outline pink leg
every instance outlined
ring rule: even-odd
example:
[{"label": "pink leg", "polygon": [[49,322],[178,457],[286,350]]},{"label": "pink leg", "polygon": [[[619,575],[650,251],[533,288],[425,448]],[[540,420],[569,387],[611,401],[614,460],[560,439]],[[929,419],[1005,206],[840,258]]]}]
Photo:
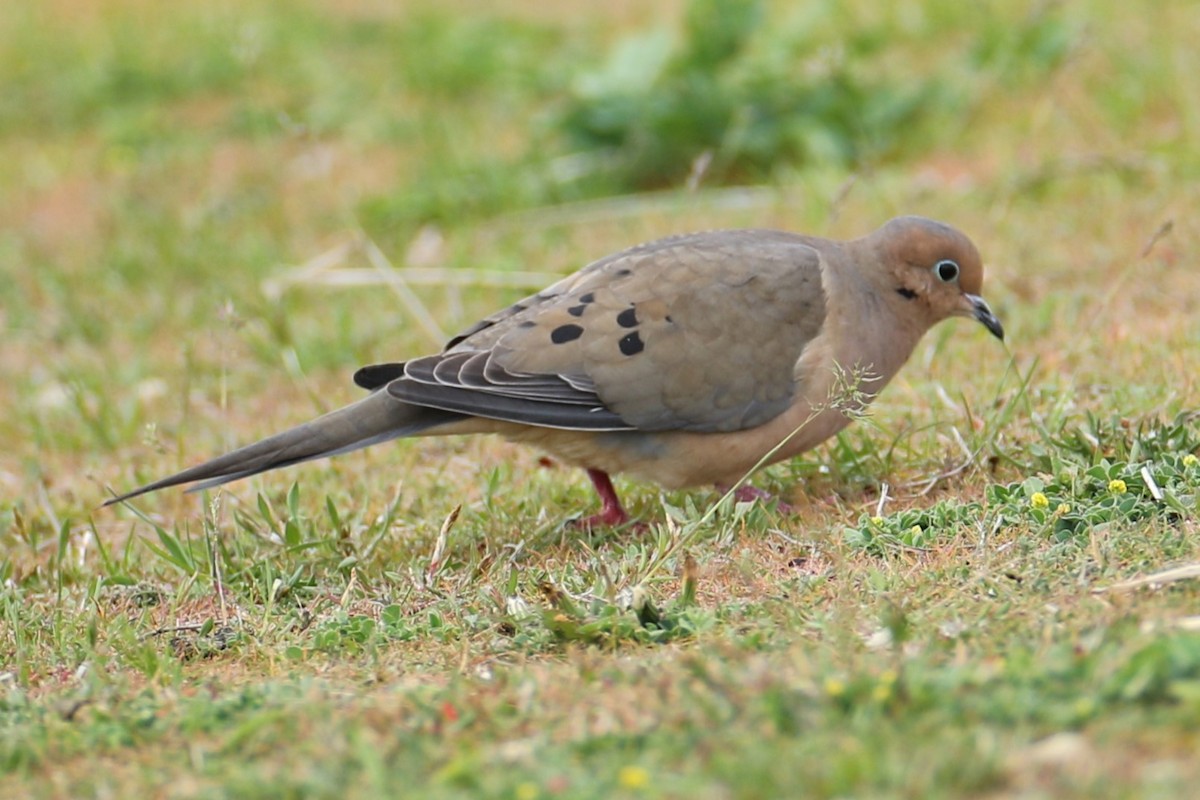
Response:
[{"label": "pink leg", "polygon": [[[764,505],[775,499],[777,511],[782,514],[791,514],[795,510],[791,505],[775,498],[772,494],[749,484],[743,484],[734,489],[733,498],[736,502],[749,502],[758,501]],[[728,491],[728,487],[718,484],[717,488],[722,494]]]},{"label": "pink leg", "polygon": [[586,529],[602,527],[614,527],[626,524],[631,518],[622,506],[608,474],[600,470],[588,468],[587,473],[595,488],[602,502],[602,508],[600,513],[578,520],[574,524],[579,527]]}]

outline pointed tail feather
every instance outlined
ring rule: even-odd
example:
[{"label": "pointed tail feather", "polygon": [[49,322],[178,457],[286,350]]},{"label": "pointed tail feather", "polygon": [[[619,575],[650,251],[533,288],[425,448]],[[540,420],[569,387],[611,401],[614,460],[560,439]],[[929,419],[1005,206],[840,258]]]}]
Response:
[{"label": "pointed tail feather", "polygon": [[462,419],[462,415],[406,404],[391,397],[385,392],[374,392],[366,398],[301,425],[107,500],[104,507],[156,490],[184,484],[197,484],[188,491],[201,490],[263,472],[311,460],[345,453],[395,438],[418,434],[438,425]]}]

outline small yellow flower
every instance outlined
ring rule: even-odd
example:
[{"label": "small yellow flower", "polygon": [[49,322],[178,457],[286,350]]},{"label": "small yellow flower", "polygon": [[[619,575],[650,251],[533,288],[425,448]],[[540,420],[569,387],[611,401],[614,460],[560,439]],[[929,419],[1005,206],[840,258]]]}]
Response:
[{"label": "small yellow flower", "polygon": [[536,800],[540,793],[538,786],[531,782],[523,782],[515,787],[515,797],[519,800]]},{"label": "small yellow flower", "polygon": [[1071,508],[1069,504],[1064,503],[1060,503],[1054,512],[1056,516],[1063,516],[1070,512]]},{"label": "small yellow flower", "polygon": [[910,533],[914,536],[918,536],[922,534],[923,530],[920,525],[915,525],[910,529]]},{"label": "small yellow flower", "polygon": [[1109,481],[1108,486],[1108,491],[1113,494],[1119,495],[1127,492],[1127,485],[1122,479],[1114,479]]},{"label": "small yellow flower", "polygon": [[645,768],[638,766],[627,766],[620,769],[618,776],[618,782],[621,787],[628,790],[638,790],[647,786],[650,780],[650,774]]},{"label": "small yellow flower", "polygon": [[846,689],[844,682],[835,678],[827,678],[824,683],[824,689],[826,693],[832,697],[839,697],[845,693]]},{"label": "small yellow flower", "polygon": [[1030,499],[1030,505],[1036,509],[1046,509],[1049,505],[1049,498],[1041,491],[1033,493]]},{"label": "small yellow flower", "polygon": [[1192,467],[1200,463],[1200,459],[1194,454],[1188,453],[1190,454],[1185,455],[1182,462],[1185,467]]},{"label": "small yellow flower", "polygon": [[884,521],[883,517],[879,516],[873,516],[870,521],[874,525],[878,526],[882,525]]},{"label": "small yellow flower", "polygon": [[888,700],[892,694],[892,686],[889,684],[882,684],[882,683],[875,686],[872,691],[872,696],[875,701],[881,703]]}]

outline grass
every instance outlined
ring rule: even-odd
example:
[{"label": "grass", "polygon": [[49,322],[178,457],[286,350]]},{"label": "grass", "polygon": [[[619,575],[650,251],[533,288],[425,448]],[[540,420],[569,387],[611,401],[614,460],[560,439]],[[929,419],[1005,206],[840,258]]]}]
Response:
[{"label": "grass", "polygon": [[[1196,399],[1200,232],[1197,19],[1186,4],[907,4],[880,15],[866,2],[762,6],[762,22],[729,57],[714,99],[740,108],[779,98],[779,74],[841,75],[870,98],[901,82],[925,100],[863,138],[819,120],[759,129],[780,155],[737,160],[745,141],[719,125],[674,154],[652,125],[598,145],[570,127],[600,87],[604,102],[679,103],[682,67],[685,5],[424,4],[225,2],[165,7],[140,0],[17,2],[0,24],[0,327],[0,795],[45,797],[114,796],[739,797],[1176,797],[1194,794],[1200,708],[1199,588],[1187,572],[1128,582],[1199,561]],[[797,508],[791,516],[757,505],[720,506],[713,491],[670,492],[618,479],[618,489],[651,530],[578,533],[562,523],[594,503],[585,478],[523,449],[487,439],[404,442],[243,482],[202,497],[167,491],[120,509],[96,510],[105,496],[351,400],[353,367],[431,350],[431,337],[392,292],[300,282],[274,296],[264,285],[342,243],[369,239],[395,264],[449,271],[563,273],[635,241],[698,227],[776,226],[835,236],[858,236],[898,212],[942,217],[972,234],[990,264],[985,293],[1011,333],[1007,352],[974,326],[948,322],[931,333],[867,418],[827,445],[754,478]],[[412,287],[441,327],[456,331],[522,292],[476,285]],[[613,57],[643,44],[667,59],[663,75],[622,100]],[[358,250],[337,268],[371,266]],[[658,169],[640,185],[630,163]],[[713,147],[712,171],[692,168]]]}]

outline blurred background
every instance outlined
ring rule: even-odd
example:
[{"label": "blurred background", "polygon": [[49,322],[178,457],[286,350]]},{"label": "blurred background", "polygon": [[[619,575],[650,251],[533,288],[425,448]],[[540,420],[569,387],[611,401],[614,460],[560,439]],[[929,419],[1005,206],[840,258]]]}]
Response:
[{"label": "blurred background", "polygon": [[[1200,16],[1191,2],[748,2],[433,2],[225,0],[168,4],[146,0],[7,0],[0,24],[0,439],[0,506],[50,496],[61,514],[93,508],[105,483],[122,486],[349,400],[354,365],[432,350],[439,336],[595,258],[653,236],[697,228],[770,226],[833,236],[860,236],[897,213],[920,213],[951,221],[975,237],[991,267],[985,292],[1005,321],[1020,372],[1036,374],[1034,406],[1178,410],[1193,398],[1195,322]],[[977,330],[946,324],[933,333],[881,414],[920,417],[960,396],[980,405],[995,399],[1008,358]]]}]

